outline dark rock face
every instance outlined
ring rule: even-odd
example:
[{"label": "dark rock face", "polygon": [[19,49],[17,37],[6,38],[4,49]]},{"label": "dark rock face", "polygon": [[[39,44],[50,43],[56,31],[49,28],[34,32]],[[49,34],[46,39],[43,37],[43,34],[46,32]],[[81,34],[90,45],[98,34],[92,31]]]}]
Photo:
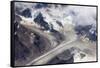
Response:
[{"label": "dark rock face", "polygon": [[72,55],[70,50],[67,50],[57,56],[58,58],[62,60],[66,60],[70,59],[73,55]]},{"label": "dark rock face", "polygon": [[23,9],[20,7],[15,7],[15,13],[17,14],[21,14],[21,11],[19,11]]},{"label": "dark rock face", "polygon": [[52,65],[53,63],[53,65],[58,64],[67,64],[65,63],[69,64],[74,63],[74,58],[73,57],[69,57],[71,58],[67,60],[60,60],[60,59],[56,57],[54,58],[46,64]]},{"label": "dark rock face", "polygon": [[92,27],[92,25],[83,26],[79,25],[80,26],[76,26],[75,29],[77,33],[78,34],[84,35],[83,34],[88,32],[89,32],[89,31]]},{"label": "dark rock face", "polygon": [[31,12],[32,11],[28,8],[27,8],[21,12],[21,15],[27,18],[32,17]]},{"label": "dark rock face", "polygon": [[34,7],[37,9],[43,8],[44,6],[44,8],[49,6],[47,5],[49,4],[45,4],[39,3]]},{"label": "dark rock face", "polygon": [[16,27],[19,25],[18,22],[15,22],[14,25],[14,32],[16,32],[18,28]]},{"label": "dark rock face", "polygon": [[68,50],[67,50],[62,53],[53,58],[52,60],[47,63],[48,64],[65,64],[68,63],[66,64],[74,63],[74,59],[72,54],[71,56],[71,52]]},{"label": "dark rock face", "polygon": [[63,27],[62,23],[60,21],[56,21],[56,22],[59,26]]},{"label": "dark rock face", "polygon": [[53,29],[49,30],[51,31],[51,33],[56,39],[58,43],[62,42],[65,38],[64,35],[57,31]]},{"label": "dark rock face", "polygon": [[34,42],[33,46],[35,46],[37,50],[41,53],[45,53],[43,52],[50,50],[50,41],[49,43],[48,39],[44,38],[46,37],[40,36],[37,34],[35,34]]},{"label": "dark rock face", "polygon": [[96,36],[97,33],[95,29],[92,34],[90,31],[92,29],[92,25],[88,25],[86,26],[77,26],[76,25],[75,30],[78,35],[87,35],[85,36],[89,38],[89,40],[94,41],[98,40],[97,39],[97,34]]},{"label": "dark rock face", "polygon": [[17,15],[15,15],[15,21],[18,22],[22,21],[21,17]]},{"label": "dark rock face", "polygon": [[[15,46],[14,44],[15,48],[15,60],[18,60],[25,61],[30,54],[30,49],[29,51],[28,47],[25,46],[22,41],[24,40],[21,41],[19,36],[21,36],[19,33],[20,30],[21,32],[20,33],[24,31],[21,31],[22,29],[21,30],[16,27],[20,24],[18,22],[14,23],[14,24],[14,28],[15,32],[14,33],[16,32],[15,36],[14,34],[14,38]],[[20,27],[21,29],[21,26]]]},{"label": "dark rock face", "polygon": [[34,20],[37,24],[43,27],[44,27],[45,30],[49,30],[50,29],[48,24],[45,20],[44,22],[44,19],[41,13],[40,12]]},{"label": "dark rock face", "polygon": [[15,41],[14,39],[15,43],[15,60],[19,60],[19,59],[23,61],[23,60],[27,60],[26,59],[30,53],[30,51],[27,47],[23,45],[21,41],[19,41],[18,36],[15,36]]},{"label": "dark rock face", "polygon": [[84,58],[86,55],[82,53],[80,53],[81,58]]},{"label": "dark rock face", "polygon": [[97,41],[97,34],[96,33],[98,32],[94,31],[92,34],[90,31],[87,37],[91,40],[93,41]]}]

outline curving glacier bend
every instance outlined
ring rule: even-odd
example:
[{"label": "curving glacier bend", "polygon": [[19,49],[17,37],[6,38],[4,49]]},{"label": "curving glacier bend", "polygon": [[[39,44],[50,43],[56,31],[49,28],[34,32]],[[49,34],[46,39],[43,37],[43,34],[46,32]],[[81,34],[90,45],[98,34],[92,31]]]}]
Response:
[{"label": "curving glacier bend", "polygon": [[15,3],[15,30],[15,38],[16,43],[15,47],[16,57],[15,55],[16,60],[15,62],[16,66],[25,65],[34,65],[53,64],[70,63],[79,62],[97,61],[96,54],[97,45],[96,43],[97,39],[96,20],[96,7],[77,6],[53,4],[49,4],[31,3],[21,3],[17,2],[19,3]]}]

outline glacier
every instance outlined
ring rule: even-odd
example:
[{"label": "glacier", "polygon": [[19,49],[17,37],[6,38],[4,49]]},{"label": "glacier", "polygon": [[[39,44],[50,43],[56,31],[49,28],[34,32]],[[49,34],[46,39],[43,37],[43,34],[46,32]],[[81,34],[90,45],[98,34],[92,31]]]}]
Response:
[{"label": "glacier", "polygon": [[96,57],[97,37],[97,32],[96,13],[96,7],[82,6],[67,5],[55,4],[37,3],[26,3],[16,2],[15,5],[15,20],[14,25],[15,33],[14,31],[15,37],[15,59],[16,57],[15,64],[17,66],[30,65],[34,65],[53,64],[57,64],[70,63],[81,62],[96,61],[97,58]]}]

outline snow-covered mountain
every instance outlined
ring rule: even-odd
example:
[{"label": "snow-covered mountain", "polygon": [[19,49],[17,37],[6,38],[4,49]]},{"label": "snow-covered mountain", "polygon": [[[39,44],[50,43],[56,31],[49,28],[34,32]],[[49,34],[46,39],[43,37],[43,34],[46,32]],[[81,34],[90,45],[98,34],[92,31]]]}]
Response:
[{"label": "snow-covered mountain", "polygon": [[[53,50],[54,52],[56,54],[52,58],[53,60],[55,57],[55,61],[49,60],[48,58],[48,64],[52,63],[51,62],[55,64],[64,63],[82,62],[89,61],[96,61],[96,43],[97,39],[96,20],[96,7],[82,6],[65,5],[55,4],[37,3],[26,3],[16,2],[15,5],[15,16],[16,14],[15,20],[17,24],[16,27],[15,35],[17,31],[18,33],[18,37],[22,37],[20,41],[23,40],[22,43],[24,43],[26,47],[30,49],[30,47],[34,47],[33,48],[34,52],[35,51],[34,46],[36,49],[37,48],[41,50],[39,51],[41,52],[37,51],[37,54],[39,53],[40,54],[35,56],[35,59],[38,55],[41,60],[36,59],[37,61],[36,65],[37,64],[41,64],[40,61],[43,61],[41,57],[45,58],[46,55],[48,55],[52,56]],[[66,44],[66,50],[63,49],[65,48],[61,48],[61,54],[58,53],[60,53],[58,50],[59,46],[65,45],[63,44]],[[73,41],[70,45],[66,43],[70,41]],[[52,52],[51,53],[51,55],[50,55],[48,51]],[[27,64],[29,60],[25,63],[26,64]],[[34,59],[32,62],[33,66],[34,65],[33,63]],[[67,45],[68,47],[70,49],[67,49]],[[48,52],[48,54],[46,54],[44,53]],[[39,55],[45,54],[42,56],[41,56]],[[25,31],[23,34],[23,30]],[[30,43],[29,41],[30,39],[31,41]],[[59,52],[54,51],[55,50],[56,50]],[[43,62],[45,64],[47,61],[45,62]],[[35,44],[32,43],[35,42]],[[28,40],[28,43],[25,42],[27,42]],[[41,43],[43,42],[44,44]],[[68,62],[71,61],[73,62]],[[51,57],[49,58],[51,59]],[[90,56],[90,60],[89,58]],[[25,39],[26,38],[28,39]],[[85,51],[86,50],[88,51]],[[67,55],[69,56],[66,56]],[[67,60],[69,61],[66,61]]]}]

